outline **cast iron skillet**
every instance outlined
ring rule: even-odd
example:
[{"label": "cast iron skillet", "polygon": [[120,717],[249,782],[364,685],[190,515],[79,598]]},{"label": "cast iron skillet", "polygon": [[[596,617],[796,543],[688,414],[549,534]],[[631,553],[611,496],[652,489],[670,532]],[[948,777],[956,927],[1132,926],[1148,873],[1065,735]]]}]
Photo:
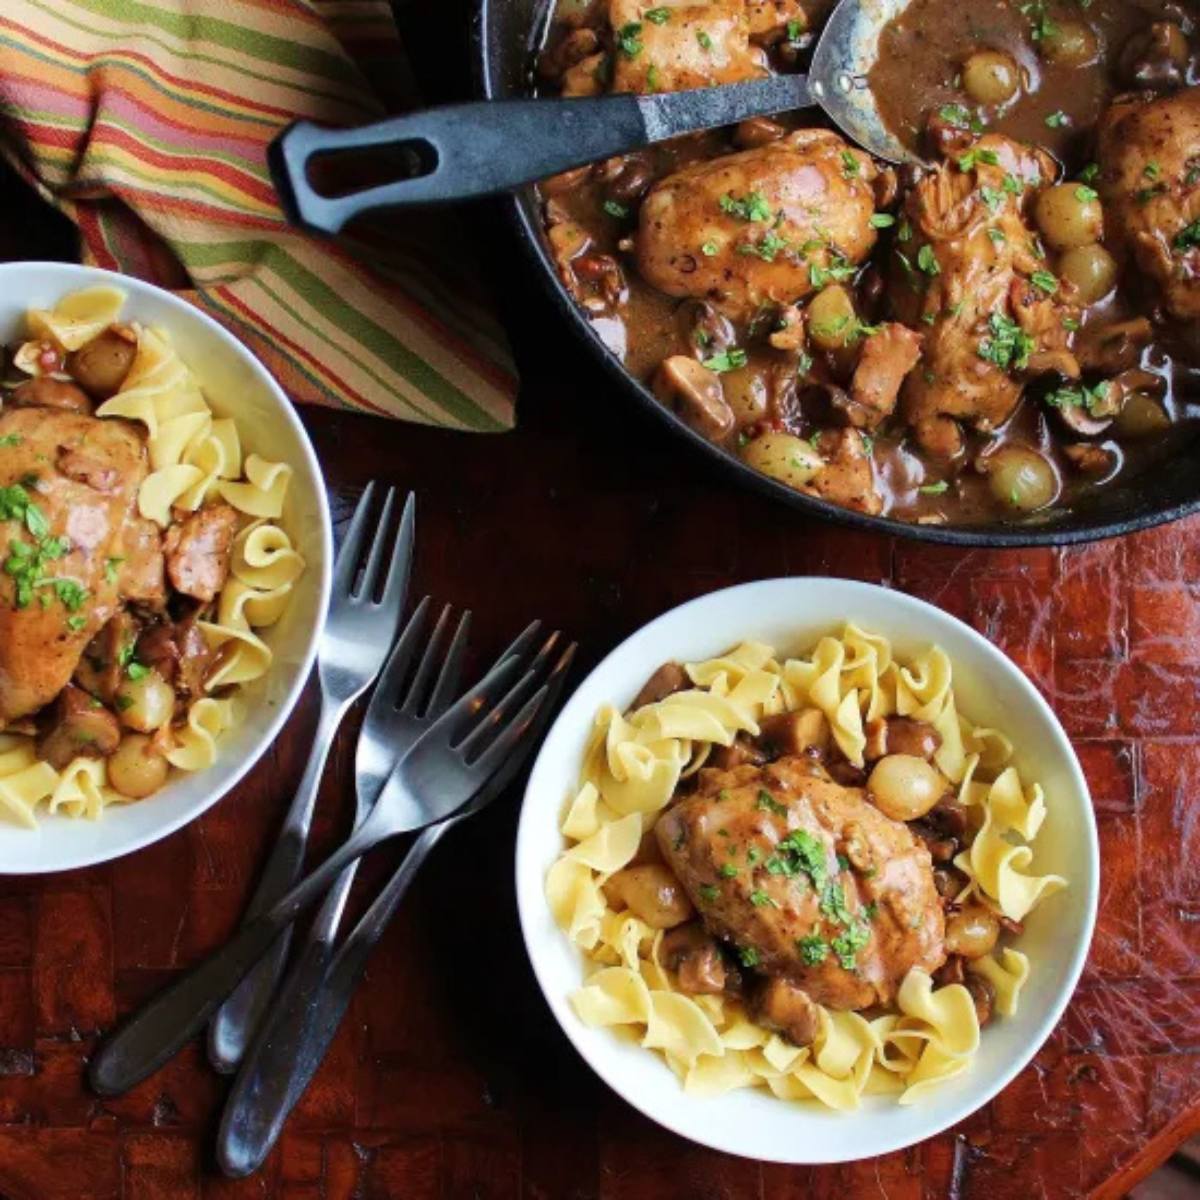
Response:
[{"label": "cast iron skillet", "polygon": [[[722,469],[749,485],[807,513],[858,528],[931,542],[983,547],[1011,547],[1079,543],[1121,535],[1178,519],[1200,508],[1200,460],[1194,436],[1130,483],[1102,488],[1087,504],[1012,523],[963,526],[921,525],[857,513],[795,491],[764,476],[707,441],[662,405],[645,386],[628,373],[597,335],[560,280],[544,238],[537,199],[531,187],[501,201],[509,207],[519,237],[534,263],[553,301],[582,344],[619,388]],[[478,85],[487,100],[528,95],[533,56],[544,35],[548,0],[480,0],[472,39]]]}]

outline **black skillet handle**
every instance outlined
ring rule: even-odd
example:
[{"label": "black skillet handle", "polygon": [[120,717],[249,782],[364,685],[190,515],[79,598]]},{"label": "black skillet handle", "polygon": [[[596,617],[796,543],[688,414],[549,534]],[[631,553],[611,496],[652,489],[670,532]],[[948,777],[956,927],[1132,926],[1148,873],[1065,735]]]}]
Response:
[{"label": "black skillet handle", "polygon": [[[353,216],[372,209],[463,200],[500,192],[591,162],[680,135],[811,104],[806,77],[791,75],[720,87],[642,96],[627,94],[571,99],[523,99],[471,103],[432,109],[354,129],[331,129],[304,122],[293,124],[270,145],[269,164],[285,209],[292,221],[329,233],[337,233]],[[410,176],[339,196],[319,194],[308,180],[308,166],[315,156],[366,150],[401,147],[413,166]]]}]

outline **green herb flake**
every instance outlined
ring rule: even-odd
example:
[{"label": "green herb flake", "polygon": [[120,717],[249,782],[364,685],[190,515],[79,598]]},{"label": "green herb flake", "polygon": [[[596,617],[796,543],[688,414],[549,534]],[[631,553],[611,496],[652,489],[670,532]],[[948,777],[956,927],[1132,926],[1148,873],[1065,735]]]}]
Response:
[{"label": "green herb flake", "polygon": [[670,20],[670,8],[665,6],[650,8],[643,15],[645,19],[656,25],[664,25]]},{"label": "green herb flake", "polygon": [[831,948],[841,967],[849,972],[856,967],[856,954],[866,946],[870,939],[870,930],[867,925],[855,922],[850,925],[843,934],[831,941]]},{"label": "green herb flake", "polygon": [[739,960],[744,967],[751,968],[756,967],[760,961],[759,953],[754,947],[743,947],[738,950]]},{"label": "green herb flake", "polygon": [[931,276],[936,276],[940,274],[940,267],[935,252],[930,244],[925,244],[920,249],[917,256],[917,264],[920,270]]},{"label": "green herb flake", "polygon": [[603,209],[608,215],[618,219],[622,219],[627,217],[629,213],[628,207],[614,200],[608,199],[603,202]]},{"label": "green herb flake", "polygon": [[135,661],[130,661],[126,667],[126,673],[131,680],[136,681],[145,677],[150,673],[150,668],[139,662]]},{"label": "green herb flake", "polygon": [[895,217],[887,213],[876,213],[871,216],[869,223],[874,229],[882,229],[892,227],[895,223]]},{"label": "green herb flake", "polygon": [[1091,183],[1096,181],[1100,174],[1100,168],[1098,164],[1094,162],[1084,167],[1079,173],[1078,177],[1081,182],[1086,183]]},{"label": "green herb flake", "polygon": [[757,795],[756,808],[762,811],[767,811],[780,816],[786,816],[788,811],[786,806],[777,802],[768,790],[760,789]]},{"label": "green herb flake", "polygon": [[990,335],[978,344],[977,353],[980,358],[1004,370],[1023,370],[1028,366],[1029,356],[1036,347],[1036,340],[1025,332],[1011,319],[999,313],[992,313],[988,320]]},{"label": "green herb flake", "polygon": [[22,441],[21,435],[15,434],[0,436],[0,448],[5,448],[18,446]]},{"label": "green herb flake", "polygon": [[1175,237],[1172,244],[1177,251],[1186,251],[1200,245],[1200,218],[1185,226]]},{"label": "green herb flake", "polygon": [[1092,187],[1085,185],[1081,185],[1075,188],[1075,196],[1081,203],[1089,203],[1099,198],[1099,193]]},{"label": "green herb flake", "polygon": [[717,899],[719,895],[719,888],[715,885],[701,885],[699,889],[699,894],[702,900],[707,903],[711,903]]},{"label": "green herb flake", "polygon": [[719,248],[716,242],[710,239],[703,243],[700,248],[703,255],[707,257],[712,257],[718,254]]},{"label": "green herb flake", "polygon": [[116,556],[106,557],[104,569],[104,577],[106,582],[111,585],[116,585],[118,578],[120,565],[125,561],[124,557]]},{"label": "green herb flake", "polygon": [[1054,129],[1061,129],[1069,126],[1069,119],[1065,113],[1060,110],[1056,110],[1046,116],[1044,122],[1047,127]]},{"label": "green herb flake", "polygon": [[949,488],[949,484],[947,480],[942,480],[935,483],[921,486],[917,489],[919,493],[934,496],[944,494]]},{"label": "green herb flake", "polygon": [[704,30],[698,30],[696,33],[696,39],[701,48],[707,52],[711,52],[713,45],[712,37]]},{"label": "green herb flake", "polygon": [[1040,270],[1032,273],[1029,280],[1037,289],[1049,295],[1054,295],[1059,289],[1059,281],[1051,272]]},{"label": "green herb flake", "polygon": [[617,31],[617,44],[619,49],[626,57],[633,58],[638,56],[644,47],[640,39],[643,27],[640,22],[628,22],[620,27]]},{"label": "green herb flake", "polygon": [[764,891],[760,889],[755,889],[750,893],[749,898],[752,905],[757,908],[768,906],[779,908],[779,904]]},{"label": "green herb flake", "polygon": [[857,157],[849,150],[843,150],[841,154],[842,172],[844,177],[849,178],[857,177],[860,173],[861,168]]},{"label": "green herb flake", "polygon": [[770,207],[764,195],[758,191],[753,191],[743,198],[735,198],[732,194],[726,193],[719,197],[718,203],[721,211],[745,221],[766,222],[770,220],[772,215]]},{"label": "green herb flake", "polygon": [[741,368],[747,365],[747,351],[739,349],[731,349],[726,351],[722,351],[702,361],[702,365],[718,374]]},{"label": "green herb flake", "polygon": [[726,863],[721,868],[719,874],[724,878],[732,878],[737,876],[738,872],[738,867],[732,863]]},{"label": "green herb flake", "polygon": [[83,630],[87,624],[87,617],[82,614],[68,617],[65,623],[67,628],[72,632],[79,632]]},{"label": "green herb flake", "polygon": [[818,935],[814,934],[800,938],[795,942],[802,963],[807,966],[817,966],[827,958],[829,950],[828,944]]}]

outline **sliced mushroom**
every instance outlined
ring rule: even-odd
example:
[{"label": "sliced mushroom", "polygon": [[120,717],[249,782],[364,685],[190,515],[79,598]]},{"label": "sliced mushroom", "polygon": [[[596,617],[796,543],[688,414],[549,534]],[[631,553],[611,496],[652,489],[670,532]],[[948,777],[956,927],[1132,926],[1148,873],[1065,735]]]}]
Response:
[{"label": "sliced mushroom", "polygon": [[675,409],[686,423],[711,441],[721,441],[733,431],[734,414],[724,397],[719,375],[692,358],[680,355],[673,355],[665,359],[660,365],[654,377],[653,390],[658,397]]}]

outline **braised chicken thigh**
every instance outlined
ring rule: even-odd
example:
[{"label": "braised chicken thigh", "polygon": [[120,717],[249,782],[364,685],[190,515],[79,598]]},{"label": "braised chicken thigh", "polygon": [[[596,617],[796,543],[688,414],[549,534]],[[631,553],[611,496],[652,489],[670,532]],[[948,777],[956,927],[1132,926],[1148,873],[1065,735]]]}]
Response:
[{"label": "braised chicken thigh", "polygon": [[859,1009],[890,1001],[907,972],[913,967],[932,972],[944,962],[942,905],[934,885],[930,853],[904,824],[885,817],[859,789],[843,787],[819,775],[811,759],[784,758],[762,768],[741,767],[729,772],[709,771],[699,789],[667,811],[655,826],[660,850],[712,933],[738,946],[752,949],[757,967],[765,974],[784,977],[801,987],[813,1002],[835,1009]]},{"label": "braised chicken thigh", "polygon": [[103,420],[68,409],[30,406],[0,410],[0,516],[6,548],[4,603],[0,603],[0,726],[45,707],[68,684],[87,643],[117,611],[121,600],[120,575],[111,568],[137,555],[140,570],[162,573],[162,560],[156,544],[126,537],[135,514],[137,492],[149,466],[143,437],[131,424],[117,420]]},{"label": "braised chicken thigh", "polygon": [[1108,109],[1098,127],[1099,184],[1115,244],[1155,286],[1171,315],[1182,320],[1200,318],[1200,87],[1192,87],[1164,97],[1144,94],[1121,98]]}]

